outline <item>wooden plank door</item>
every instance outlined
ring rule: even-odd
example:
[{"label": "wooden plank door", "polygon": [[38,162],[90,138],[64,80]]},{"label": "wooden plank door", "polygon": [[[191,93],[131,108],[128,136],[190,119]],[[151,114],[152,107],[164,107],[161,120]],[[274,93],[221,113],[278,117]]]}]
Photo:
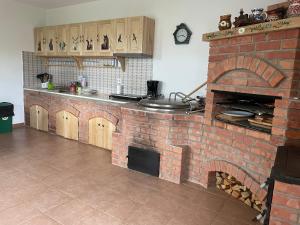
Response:
[{"label": "wooden plank door", "polygon": [[73,56],[77,56],[81,55],[82,51],[83,36],[82,33],[82,25],[80,24],[71,24],[73,25],[69,25],[69,41],[68,54]]},{"label": "wooden plank door", "polygon": [[56,134],[61,136],[65,137],[65,111],[61,111],[56,113]]},{"label": "wooden plank door", "polygon": [[103,118],[98,117],[90,120],[89,121],[89,144],[97,146],[105,149],[112,150],[112,133],[115,131],[116,127],[109,121]]},{"label": "wooden plank door", "polygon": [[30,107],[30,127],[36,129],[38,129],[38,125],[37,120],[38,122],[37,115],[37,107],[38,106],[34,105]]},{"label": "wooden plank door", "polygon": [[37,129],[40,130],[48,132],[49,131],[48,126],[49,123],[48,122],[49,119],[48,112],[47,110],[40,106],[37,106],[36,111],[37,109]]},{"label": "wooden plank door", "polygon": [[[84,23],[82,27],[83,29],[83,47],[82,54],[85,56],[93,56],[97,55],[96,47],[97,45],[97,23],[93,22],[94,23]],[[99,56],[99,53],[98,54]]]},{"label": "wooden plank door", "polygon": [[127,20],[125,17],[124,19],[120,19],[114,20],[114,29],[115,29],[114,33],[115,37],[114,36],[115,44],[115,48],[114,52],[117,53],[127,53],[128,45],[127,26]]},{"label": "wooden plank door", "polygon": [[46,30],[46,51],[47,55],[52,56],[57,54],[57,46],[56,41],[57,43],[57,38],[56,27],[47,27]]},{"label": "wooden plank door", "polygon": [[42,56],[46,55],[46,36],[44,28],[36,28],[34,32],[35,34],[35,51],[36,55],[38,55]]},{"label": "wooden plank door", "polygon": [[113,22],[112,20],[108,20],[106,21],[102,21],[98,23],[97,44],[97,51],[99,51],[101,56],[112,56],[113,54],[114,43],[114,39],[115,35],[114,36]]},{"label": "wooden plank door", "polygon": [[57,47],[57,52],[58,56],[66,56],[68,54],[69,40],[69,30],[68,26],[57,26],[56,31],[57,36],[56,43]]},{"label": "wooden plank door", "polygon": [[131,53],[143,53],[143,30],[144,24],[143,26],[144,21],[144,17],[130,17],[132,18],[128,18],[128,33],[129,39],[128,44],[128,52]]},{"label": "wooden plank door", "polygon": [[79,139],[78,136],[79,136],[78,134],[79,122],[78,118],[71,113],[69,112],[65,112],[65,136],[63,137],[74,140],[78,140]]}]

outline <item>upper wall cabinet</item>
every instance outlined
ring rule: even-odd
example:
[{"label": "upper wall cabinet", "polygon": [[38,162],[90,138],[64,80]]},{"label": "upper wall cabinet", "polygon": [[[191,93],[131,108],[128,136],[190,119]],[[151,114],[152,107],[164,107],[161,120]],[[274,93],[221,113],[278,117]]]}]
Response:
[{"label": "upper wall cabinet", "polygon": [[91,23],[84,23],[82,26],[82,35],[83,41],[82,43],[83,47],[82,51],[82,55],[87,56],[96,56],[100,53],[99,52],[97,48],[97,23],[95,22]]},{"label": "upper wall cabinet", "polygon": [[82,24],[73,24],[68,26],[69,28],[69,44],[70,42],[68,49],[68,55],[74,56],[78,56],[81,55],[82,49],[83,38],[82,31]]},{"label": "upper wall cabinet", "polygon": [[34,30],[35,44],[35,51],[37,55],[46,55],[46,29],[44,28],[37,28]]},{"label": "upper wall cabinet", "polygon": [[115,56],[126,56],[137,55],[142,56],[144,55],[149,56],[153,56],[154,37],[155,21],[146,17],[133,17],[131,18],[127,18],[92,22],[66,25],[40,28],[35,29],[35,50],[37,55],[44,56]]},{"label": "upper wall cabinet", "polygon": [[114,31],[114,23],[112,20],[109,20],[105,21],[101,21],[98,23],[97,32],[97,49],[96,51],[100,53],[101,56],[112,56],[114,51],[115,42]]}]

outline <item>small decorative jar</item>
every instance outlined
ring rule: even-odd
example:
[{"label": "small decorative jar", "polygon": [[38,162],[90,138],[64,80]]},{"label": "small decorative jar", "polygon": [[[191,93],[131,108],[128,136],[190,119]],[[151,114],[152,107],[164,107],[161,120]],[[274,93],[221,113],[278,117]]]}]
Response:
[{"label": "small decorative jar", "polygon": [[220,31],[230,29],[232,26],[231,18],[231,14],[227,15],[220,16],[219,29]]},{"label": "small decorative jar", "polygon": [[300,0],[289,0],[289,5],[287,13],[288,17],[291,17],[300,16]]}]

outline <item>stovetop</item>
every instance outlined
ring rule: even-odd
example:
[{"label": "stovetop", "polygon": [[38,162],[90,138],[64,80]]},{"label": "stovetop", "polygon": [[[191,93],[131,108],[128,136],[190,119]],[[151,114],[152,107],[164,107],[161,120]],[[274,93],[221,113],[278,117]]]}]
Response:
[{"label": "stovetop", "polygon": [[147,96],[145,95],[141,95],[125,94],[112,94],[108,96],[110,97],[108,98],[113,99],[121,99],[125,100],[140,101],[142,99],[147,98]]}]

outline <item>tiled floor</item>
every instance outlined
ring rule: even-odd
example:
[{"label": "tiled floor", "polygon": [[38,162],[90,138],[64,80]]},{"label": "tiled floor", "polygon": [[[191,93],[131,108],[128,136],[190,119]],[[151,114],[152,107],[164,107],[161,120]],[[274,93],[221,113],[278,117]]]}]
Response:
[{"label": "tiled floor", "polygon": [[190,184],[177,185],[154,178],[149,176],[113,166],[111,164],[109,152],[101,149],[71,141],[55,136],[29,129],[21,128],[8,135],[0,135],[0,225],[114,225],[246,225],[251,225],[251,219],[257,214],[253,210],[215,189],[206,191],[197,185]]}]

